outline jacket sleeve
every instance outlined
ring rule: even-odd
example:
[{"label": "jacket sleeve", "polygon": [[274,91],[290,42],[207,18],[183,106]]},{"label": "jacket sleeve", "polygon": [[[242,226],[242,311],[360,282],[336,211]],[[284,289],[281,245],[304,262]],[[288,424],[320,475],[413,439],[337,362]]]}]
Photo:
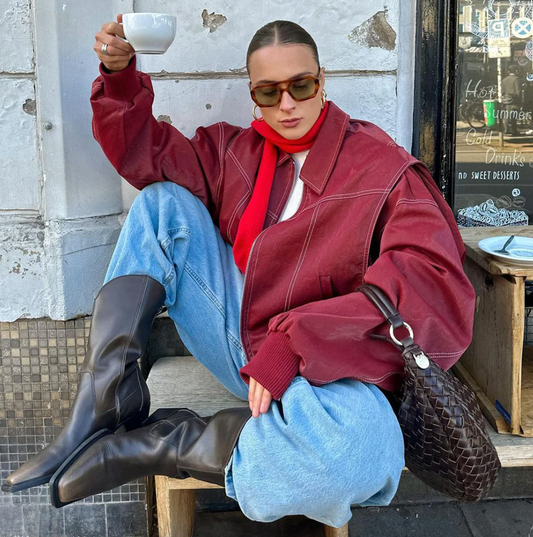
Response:
[{"label": "jacket sleeve", "polygon": [[[449,223],[416,170],[409,167],[402,176],[383,207],[374,232],[379,254],[364,276],[364,282],[379,286],[398,309],[403,319],[413,328],[415,340],[437,364],[446,369],[452,366],[467,348],[472,338],[475,293],[462,267],[462,256]],[[371,334],[388,335],[388,325],[373,303],[363,294],[355,291],[344,295],[309,303],[275,316],[269,322],[266,340],[249,363],[239,370],[242,378],[248,383],[250,375],[279,399],[297,373],[320,384],[343,378],[351,378],[375,384],[386,390],[398,390],[401,384],[404,360],[397,348],[389,342],[370,338]]]},{"label": "jacket sleeve", "polygon": [[136,58],[134,55],[129,66],[121,71],[110,72],[100,63],[100,76],[93,82],[91,96],[93,136],[100,145],[108,159],[120,175],[139,190],[154,182],[172,181],[188,189],[201,200],[215,219],[224,170],[224,155],[228,144],[243,129],[224,122],[198,128],[194,137],[190,140],[167,122],[159,122],[152,116],[152,106],[154,95],[152,83],[149,75],[136,70]]}]

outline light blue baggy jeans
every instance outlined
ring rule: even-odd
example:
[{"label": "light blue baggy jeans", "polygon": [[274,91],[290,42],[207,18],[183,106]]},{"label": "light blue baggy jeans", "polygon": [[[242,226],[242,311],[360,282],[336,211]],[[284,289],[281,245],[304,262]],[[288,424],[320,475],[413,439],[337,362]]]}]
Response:
[{"label": "light blue baggy jeans", "polygon": [[[253,521],[270,522],[287,515],[303,515],[333,527],[341,527],[352,517],[350,505],[387,506],[396,492],[404,464],[404,444],[397,419],[385,396],[373,385],[350,379],[341,379],[319,387],[312,386],[304,377],[296,376],[279,401],[273,400],[267,412],[249,420],[244,426],[226,469],[226,494],[237,501],[243,513]],[[239,319],[244,278],[235,264],[231,245],[224,242],[207,209],[200,200],[185,188],[168,181],[147,185],[135,198],[121,232],[104,281],[127,274],[147,274],[162,284],[166,291],[165,305],[186,348],[230,391],[243,400],[248,400],[248,385],[240,378],[239,369],[247,363],[241,343]]]}]

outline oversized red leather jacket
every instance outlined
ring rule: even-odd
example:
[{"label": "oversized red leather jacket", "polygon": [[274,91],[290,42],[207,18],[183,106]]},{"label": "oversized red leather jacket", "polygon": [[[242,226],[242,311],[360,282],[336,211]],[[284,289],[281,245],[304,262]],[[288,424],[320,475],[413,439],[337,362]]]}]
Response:
[{"label": "oversized red leather jacket", "polygon": [[[241,314],[241,337],[248,362],[239,372],[247,384],[251,375],[278,400],[297,373],[316,386],[347,377],[377,385],[386,390],[397,390],[401,384],[403,361],[397,348],[387,341],[370,338],[371,334],[388,335],[388,326],[377,309],[356,287],[366,281],[381,288],[414,330],[415,341],[442,367],[447,369],[458,360],[471,341],[475,293],[461,266],[466,252],[453,215],[424,164],[396,144],[382,129],[368,121],[352,119],[331,101],[327,116],[300,172],[304,187],[302,203],[293,217],[278,223],[294,182],[294,164],[290,155],[280,150],[264,229],[254,242],[246,268]],[[93,135],[118,173],[139,190],[157,181],[172,181],[188,189],[205,204],[226,243],[233,244],[241,218],[250,200],[265,140],[251,128],[243,128],[222,122],[199,128],[190,140],[170,124],[158,121],[152,116],[153,89],[150,76],[136,70],[135,58],[125,70],[107,74],[101,63],[99,76],[92,85]]]}]

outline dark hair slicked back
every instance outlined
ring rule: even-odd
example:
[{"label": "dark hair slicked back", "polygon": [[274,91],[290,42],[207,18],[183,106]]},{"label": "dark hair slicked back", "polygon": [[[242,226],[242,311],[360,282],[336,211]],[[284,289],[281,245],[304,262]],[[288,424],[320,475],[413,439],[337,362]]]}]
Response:
[{"label": "dark hair slicked back", "polygon": [[282,20],[276,20],[265,25],[258,30],[254,35],[249,45],[246,58],[246,67],[249,72],[249,61],[252,54],[256,51],[262,48],[273,45],[279,45],[300,44],[308,46],[311,50],[318,65],[320,67],[317,45],[311,35],[302,27],[294,22]]}]

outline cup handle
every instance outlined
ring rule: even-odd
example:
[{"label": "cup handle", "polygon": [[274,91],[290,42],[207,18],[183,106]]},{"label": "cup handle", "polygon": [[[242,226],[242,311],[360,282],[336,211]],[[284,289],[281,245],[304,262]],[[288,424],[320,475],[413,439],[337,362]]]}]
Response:
[{"label": "cup handle", "polygon": [[[116,37],[129,44],[129,41],[127,39],[123,38],[120,36],[115,34]],[[123,26],[123,23],[117,23],[122,26]]]}]

